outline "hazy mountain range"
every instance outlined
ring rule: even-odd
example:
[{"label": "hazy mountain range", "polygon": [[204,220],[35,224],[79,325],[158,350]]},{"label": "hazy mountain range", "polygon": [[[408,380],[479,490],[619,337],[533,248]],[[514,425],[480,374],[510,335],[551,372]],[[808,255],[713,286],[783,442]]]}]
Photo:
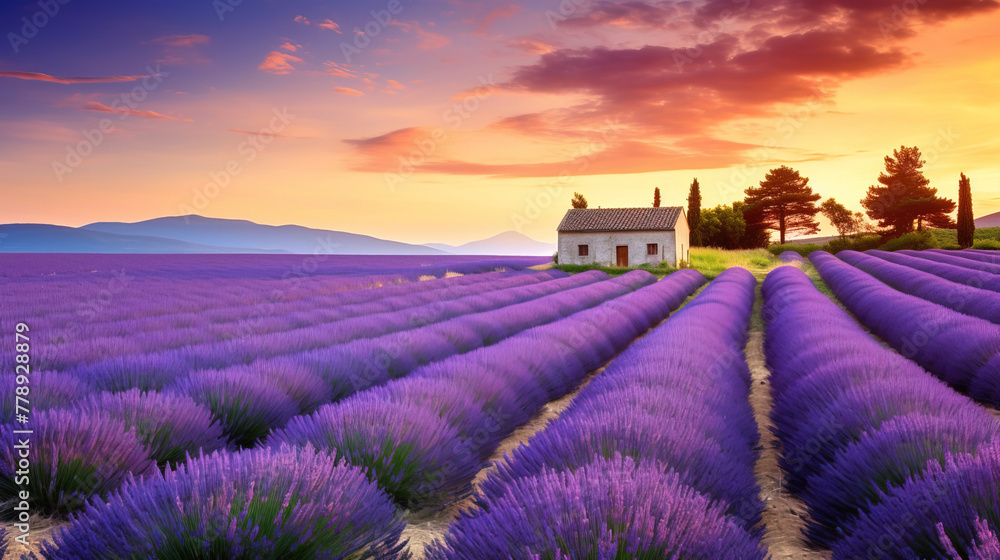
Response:
[{"label": "hazy mountain range", "polygon": [[974,220],[975,225],[977,228],[1000,227],[1000,211],[992,214],[978,218]]},{"label": "hazy mountain range", "polygon": [[416,245],[345,232],[310,228],[294,225],[270,226],[243,220],[221,219],[191,215],[159,218],[134,223],[104,222],[90,224],[77,228],[44,224],[0,224],[0,252],[18,253],[269,253],[375,255],[552,255],[556,245],[539,242],[512,230],[493,237],[456,246],[441,244]]}]

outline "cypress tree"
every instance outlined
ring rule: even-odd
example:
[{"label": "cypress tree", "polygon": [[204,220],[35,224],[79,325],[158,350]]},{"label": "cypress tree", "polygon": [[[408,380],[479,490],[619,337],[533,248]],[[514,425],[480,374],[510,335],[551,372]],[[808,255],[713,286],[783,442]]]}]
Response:
[{"label": "cypress tree", "polygon": [[688,199],[688,210],[687,214],[690,231],[690,242],[691,246],[702,246],[702,236],[699,227],[701,219],[701,201],[700,186],[696,177],[690,187]]},{"label": "cypress tree", "polygon": [[959,246],[964,249],[972,246],[974,241],[974,234],[975,228],[972,204],[971,186],[969,178],[962,173],[959,185],[958,208],[957,228],[958,242]]}]

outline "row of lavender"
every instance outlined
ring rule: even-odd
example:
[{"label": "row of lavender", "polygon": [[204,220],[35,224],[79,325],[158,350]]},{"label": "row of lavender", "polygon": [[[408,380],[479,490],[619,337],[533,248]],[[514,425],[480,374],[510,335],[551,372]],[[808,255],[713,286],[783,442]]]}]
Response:
[{"label": "row of lavender", "polygon": [[[76,340],[84,340],[89,335],[105,336],[108,330],[117,331],[116,323],[123,322],[126,329],[138,317],[161,317],[157,325],[196,323],[203,316],[210,321],[231,318],[250,318],[289,302],[342,295],[348,292],[363,293],[374,287],[416,283],[417,278],[433,278],[453,274],[483,273],[493,270],[522,270],[528,266],[542,263],[544,259],[522,258],[423,258],[404,268],[394,257],[327,257],[325,266],[301,267],[304,257],[289,258],[278,256],[156,256],[152,261],[165,263],[149,271],[149,256],[92,255],[75,265],[85,270],[69,273],[61,265],[73,255],[0,255],[0,277],[4,277],[5,291],[0,301],[0,311],[20,321],[37,323],[52,335],[70,330]],[[191,270],[204,274],[206,279],[188,279]],[[353,303],[349,301],[335,301],[330,304]],[[368,266],[359,266],[365,260],[370,261]]]},{"label": "row of lavender", "polygon": [[[420,315],[422,306],[490,293],[507,288],[526,286],[568,276],[560,271],[526,273],[520,272],[461,276],[428,282],[406,283],[390,287],[342,292],[269,305],[263,308],[241,306],[204,311],[198,314],[202,320],[190,321],[185,317],[176,322],[169,316],[144,316],[87,326],[95,332],[84,340],[69,340],[48,349],[44,357],[44,367],[58,369],[98,362],[111,356],[117,359],[141,354],[162,353],[166,357],[182,354],[182,348],[195,347],[205,352],[231,345],[251,345],[260,337],[319,336],[332,329],[350,328],[353,323],[339,323],[353,318],[356,325],[362,316],[378,316],[413,309],[413,315]],[[44,324],[36,330],[46,330]]]},{"label": "row of lavender", "polygon": [[[164,329],[186,329],[190,335],[204,337],[210,334],[215,338],[224,338],[232,334],[226,330],[234,323],[253,321],[255,329],[277,330],[338,319],[347,311],[337,308],[364,305],[376,305],[375,312],[392,310],[394,301],[388,301],[381,310],[377,306],[380,301],[401,297],[415,297],[419,294],[485,282],[514,274],[508,271],[447,277],[431,282],[405,282],[382,286],[375,284],[356,289],[346,290],[324,278],[318,278],[301,293],[276,291],[281,282],[253,280],[253,286],[261,292],[248,291],[235,302],[223,297],[228,286],[205,286],[194,289],[186,283],[173,283],[162,288],[143,283],[143,302],[117,301],[115,307],[92,317],[80,334],[98,337],[136,336]],[[56,328],[63,322],[77,318],[73,310],[62,304],[57,311],[47,312],[40,310],[47,328]],[[193,301],[186,297],[180,302],[180,288],[185,291],[184,296],[200,296]],[[328,319],[325,313],[333,313]]]},{"label": "row of lavender", "polygon": [[403,557],[399,505],[417,507],[437,505],[471,493],[471,481],[501,440],[553,398],[573,389],[590,372],[627,346],[634,338],[663,319],[705,280],[700,274],[685,270],[664,280],[557,321],[534,328],[484,348],[425,366],[407,377],[320,408],[311,415],[294,417],[286,428],[273,432],[258,449],[202,455],[161,473],[154,468],[146,478],[131,478],[105,499],[95,498],[43,551],[46,558],[92,558],[113,549],[128,558],[197,556],[283,558]]},{"label": "row of lavender", "polygon": [[978,271],[905,255],[895,255],[879,251],[866,254],[853,251],[844,251],[836,255],[842,260],[868,273],[895,289],[965,314],[981,318],[994,323],[1000,323],[1000,291],[1000,275]]},{"label": "row of lavender", "polygon": [[689,558],[764,559],[759,540],[762,503],[753,473],[758,435],[748,397],[750,378],[743,352],[754,299],[755,278],[743,269],[732,269],[724,273],[686,307],[614,360],[602,374],[580,391],[569,408],[525,446],[518,447],[481,486],[477,509],[462,515],[443,542],[435,544],[428,557],[440,560],[530,558]]},{"label": "row of lavender", "polygon": [[[392,337],[359,341],[327,349],[312,362],[333,372],[324,377],[314,372],[305,357],[265,366],[196,371],[168,382],[174,371],[151,385],[148,372],[132,378],[104,377],[101,383],[85,381],[67,374],[43,373],[36,378],[48,384],[33,386],[34,428],[45,444],[34,451],[29,466],[34,511],[63,515],[81,507],[88,497],[116,488],[129,474],[142,475],[156,471],[156,466],[184,460],[185,454],[231,447],[249,447],[299,414],[307,414],[325,403],[405,375],[424,364],[495,343],[518,332],[553,321],[633,291],[656,281],[651,274],[637,271],[612,280],[602,273],[588,273],[573,280],[579,286],[523,303],[418,328],[398,339]],[[0,491],[5,501],[15,496],[15,449],[5,447],[0,472]],[[0,438],[13,438],[14,423],[0,427]],[[505,294],[518,288],[497,292],[496,301],[515,302]],[[454,334],[462,344],[453,344],[444,339],[446,334]],[[106,390],[85,398],[91,387]],[[39,393],[40,386],[50,388],[51,394]],[[43,404],[55,406],[57,410],[43,411]],[[374,426],[381,426],[377,418],[372,420]]]},{"label": "row of lavender", "polygon": [[8,281],[69,278],[114,277],[124,270],[141,277],[198,278],[217,279],[280,278],[289,274],[352,277],[392,276],[414,279],[423,275],[442,276],[445,272],[480,273],[498,268],[519,269],[551,262],[550,257],[482,256],[448,255],[434,256],[399,255],[387,256],[330,254],[326,252],[313,255],[201,254],[0,254],[0,276]]},{"label": "row of lavender", "polygon": [[[492,311],[461,315],[450,320],[374,338],[360,338],[351,342],[294,355],[260,359],[246,367],[240,366],[223,370],[199,370],[167,386],[167,391],[185,394],[210,407],[217,418],[221,419],[227,437],[237,445],[248,446],[295,415],[309,413],[321,405],[410,374],[421,366],[495,344],[530,328],[549,323],[623,295],[654,282],[655,278],[649,273],[637,271],[609,280],[604,273],[588,273],[567,279],[566,289],[535,299],[501,307]],[[258,404],[247,415],[246,401]],[[505,299],[501,293],[495,299]]]},{"label": "row of lavender", "polygon": [[[456,301],[447,301],[452,292],[450,287],[435,291],[441,299],[437,303],[421,305],[368,317],[357,317],[334,323],[326,330],[316,329],[308,346],[301,340],[293,341],[287,348],[280,345],[271,353],[261,345],[254,345],[249,338],[239,343],[210,345],[146,355],[124,356],[78,366],[59,373],[46,371],[38,374],[33,393],[38,404],[56,405],[63,399],[73,398],[74,394],[92,389],[116,392],[137,388],[145,390],[159,390],[192,372],[209,366],[224,367],[230,363],[258,365],[280,377],[282,365],[295,369],[304,368],[295,364],[315,363],[317,374],[323,379],[330,379],[320,358],[329,358],[333,356],[316,356],[314,352],[294,352],[295,348],[310,346],[328,349],[337,342],[382,334],[417,329],[436,320],[448,325],[458,326],[445,320],[473,313],[556,294],[561,290],[591,284],[607,278],[604,274],[593,274],[575,278],[563,278],[550,282],[545,281],[557,276],[543,273],[536,283],[509,289],[508,278],[495,278],[483,284],[488,291]],[[284,364],[272,364],[268,359],[286,353],[289,358]],[[322,332],[327,332],[330,338],[322,339]]]},{"label": "row of lavender", "polygon": [[[854,320],[816,290],[804,273],[788,267],[774,270],[764,283],[765,350],[772,377],[774,429],[782,445],[781,465],[787,476],[789,489],[798,494],[810,510],[806,533],[815,545],[832,548],[834,558],[987,560],[1000,557],[1000,544],[995,537],[1000,526],[1000,423],[973,401],[955,392],[912,362],[876,342]],[[826,277],[842,281],[839,267],[821,255],[816,261]]]},{"label": "row of lavender", "polygon": [[[838,299],[869,329],[901,353],[960,391],[994,406],[1000,406],[1000,325],[949,308],[897,290],[859,269],[827,253],[818,252],[810,255],[810,259]],[[971,309],[979,306],[977,299],[968,299],[960,284],[941,279],[932,281],[945,295]]]}]

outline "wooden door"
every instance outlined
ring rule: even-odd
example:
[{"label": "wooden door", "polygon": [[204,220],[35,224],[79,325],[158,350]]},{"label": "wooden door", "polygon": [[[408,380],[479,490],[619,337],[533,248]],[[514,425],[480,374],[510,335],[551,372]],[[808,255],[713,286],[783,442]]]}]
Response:
[{"label": "wooden door", "polygon": [[617,264],[618,267],[629,267],[628,250],[628,246],[617,246],[616,250]]}]

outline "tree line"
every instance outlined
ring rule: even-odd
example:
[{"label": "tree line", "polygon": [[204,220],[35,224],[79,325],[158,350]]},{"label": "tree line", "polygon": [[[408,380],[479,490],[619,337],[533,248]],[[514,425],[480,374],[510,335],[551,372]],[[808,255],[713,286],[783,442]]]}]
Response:
[{"label": "tree line", "polygon": [[[831,197],[820,203],[822,196],[813,192],[808,179],[787,165],[771,169],[757,187],[746,188],[744,200],[702,210],[700,186],[697,178],[691,183],[687,203],[687,215],[691,233],[691,245],[736,249],[762,248],[770,245],[772,232],[778,233],[778,243],[784,244],[789,235],[811,235],[819,232],[817,216],[821,214],[829,220],[842,238],[862,234],[876,234],[887,240],[929,227],[958,229],[959,245],[963,248],[971,247],[973,242],[974,222],[969,178],[963,173],[959,179],[958,202],[939,196],[921,170],[925,164],[918,147],[902,147],[884,158],[885,168],[860,202],[865,212],[853,212]],[[587,208],[587,200],[578,193],[574,193],[573,208]],[[660,189],[654,191],[653,207],[660,206]],[[958,223],[949,216],[958,206]]]}]

